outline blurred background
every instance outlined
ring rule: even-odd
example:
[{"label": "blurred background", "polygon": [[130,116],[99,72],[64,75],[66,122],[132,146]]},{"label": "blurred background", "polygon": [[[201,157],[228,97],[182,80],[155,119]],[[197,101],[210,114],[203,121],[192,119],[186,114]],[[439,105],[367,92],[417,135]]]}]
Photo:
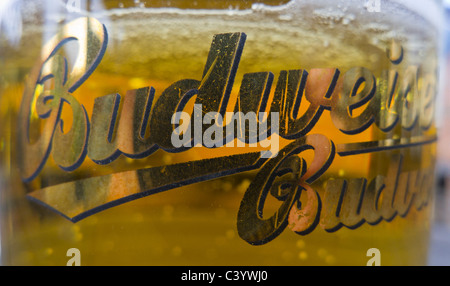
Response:
[{"label": "blurred background", "polygon": [[444,35],[442,65],[442,75],[441,79],[442,83],[441,101],[442,103],[439,115],[440,127],[438,149],[437,184],[435,216],[435,222],[433,227],[431,248],[429,262],[430,266],[450,266],[450,113],[447,111],[450,110],[450,0],[444,0],[445,16],[443,33]]}]

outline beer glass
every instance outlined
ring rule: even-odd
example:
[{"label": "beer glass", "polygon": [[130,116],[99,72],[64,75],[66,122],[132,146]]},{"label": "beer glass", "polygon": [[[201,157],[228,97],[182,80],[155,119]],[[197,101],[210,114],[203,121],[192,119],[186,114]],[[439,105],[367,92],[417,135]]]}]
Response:
[{"label": "beer glass", "polygon": [[347,0],[186,1],[64,0],[43,1],[9,0],[1,3],[0,136],[1,260],[4,265],[298,265],[426,265],[432,215],[437,132],[435,121],[436,99],[438,92],[439,2],[433,1]]}]

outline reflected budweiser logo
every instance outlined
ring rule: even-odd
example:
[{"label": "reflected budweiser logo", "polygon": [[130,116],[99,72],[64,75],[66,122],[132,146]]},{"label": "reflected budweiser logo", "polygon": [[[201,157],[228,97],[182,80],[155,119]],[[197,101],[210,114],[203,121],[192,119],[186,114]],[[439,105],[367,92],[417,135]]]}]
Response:
[{"label": "reflected budweiser logo", "polygon": [[[74,222],[105,209],[134,199],[190,184],[252,170],[259,170],[244,196],[238,214],[237,224],[239,235],[250,244],[264,244],[275,238],[288,226],[295,232],[304,236],[319,226],[332,233],[342,227],[355,228],[364,223],[376,224],[382,220],[391,221],[396,215],[405,216],[413,205],[419,210],[427,204],[433,175],[433,167],[411,170],[405,167],[404,149],[433,143],[437,139],[426,135],[433,123],[435,88],[435,75],[422,75],[419,67],[409,66],[401,75],[394,69],[384,71],[378,80],[366,67],[352,68],[343,74],[337,68],[280,71],[272,97],[271,92],[274,76],[270,71],[244,74],[237,98],[232,103],[230,96],[246,40],[244,32],[214,35],[201,80],[182,79],[167,87],[156,100],[153,86],[128,91],[125,95],[111,94],[96,98],[92,114],[88,115],[83,105],[73,95],[99,64],[106,50],[108,40],[106,28],[94,18],[81,18],[66,25],[63,33],[58,34],[44,47],[42,57],[26,87],[20,115],[19,160],[24,182],[29,182],[37,178],[50,156],[63,171],[74,171],[87,158],[100,165],[109,164],[122,155],[133,159],[146,158],[159,149],[173,153],[183,152],[193,147],[225,148],[234,141],[266,148],[262,151],[129,171],[50,186],[30,193],[29,198],[53,209]],[[328,178],[322,195],[317,191],[314,183],[320,180],[336,158],[398,149],[390,158],[386,174],[376,175],[373,179],[365,178],[352,179]],[[309,134],[325,111],[330,114],[332,123],[342,134],[355,135],[374,127],[388,135],[400,129],[405,136],[398,138],[386,136],[386,140],[335,145],[325,134]],[[65,44],[78,42],[78,55],[73,64],[69,64],[63,53]],[[268,194],[282,202],[275,213],[267,215],[263,210]],[[394,50],[388,52],[388,58],[395,67],[403,61],[402,47],[394,46]],[[71,109],[73,119],[71,129],[65,132],[61,115],[64,109]],[[31,125],[40,121],[41,130],[37,139],[30,140]],[[106,187],[118,180],[127,182],[127,189]],[[278,151],[280,137],[293,142]],[[312,161],[302,156],[307,150],[314,153]],[[195,101],[194,110],[189,113],[187,106],[190,101]]]}]

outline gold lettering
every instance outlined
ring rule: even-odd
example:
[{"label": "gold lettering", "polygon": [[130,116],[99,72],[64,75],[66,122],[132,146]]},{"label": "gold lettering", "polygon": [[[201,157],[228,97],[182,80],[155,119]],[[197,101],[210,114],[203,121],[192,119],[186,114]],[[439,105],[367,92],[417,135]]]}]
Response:
[{"label": "gold lettering", "polygon": [[117,94],[100,97],[95,99],[92,120],[92,125],[91,134],[88,146],[88,156],[95,162],[100,164],[104,163],[108,163],[121,154],[131,158],[141,158],[147,156],[157,149],[155,145],[152,141],[151,132],[149,136],[149,129],[148,124],[154,93],[154,89],[149,87],[128,91],[124,97]]},{"label": "gold lettering", "polygon": [[[342,132],[346,134],[357,134],[367,129],[374,121],[377,108],[376,101],[371,101],[375,94],[376,86],[376,81],[374,76],[367,68],[354,68],[346,72],[342,80],[342,91],[333,95],[332,99],[331,118],[336,127]],[[360,114],[356,115],[356,109],[363,108],[363,110]],[[363,106],[368,103],[368,105],[364,107]]]},{"label": "gold lettering", "polygon": [[402,127],[407,130],[412,130],[417,123],[420,112],[420,100],[418,88],[419,68],[415,66],[411,66],[407,68],[405,73],[402,86],[400,88],[401,96],[403,99],[403,104],[401,122]]}]

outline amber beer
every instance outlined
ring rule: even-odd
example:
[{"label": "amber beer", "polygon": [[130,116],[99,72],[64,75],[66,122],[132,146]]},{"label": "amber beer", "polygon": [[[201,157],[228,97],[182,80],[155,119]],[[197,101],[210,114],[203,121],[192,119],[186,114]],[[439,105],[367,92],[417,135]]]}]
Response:
[{"label": "amber beer", "polygon": [[432,216],[437,133],[434,119],[438,86],[438,7],[434,1],[424,8],[413,1],[267,1],[258,4],[247,1],[79,1],[60,1],[52,7],[33,1],[22,1],[20,16],[10,12],[11,22],[23,24],[20,38],[2,35],[0,55],[2,63],[0,105],[1,262],[5,265],[426,265]]}]

